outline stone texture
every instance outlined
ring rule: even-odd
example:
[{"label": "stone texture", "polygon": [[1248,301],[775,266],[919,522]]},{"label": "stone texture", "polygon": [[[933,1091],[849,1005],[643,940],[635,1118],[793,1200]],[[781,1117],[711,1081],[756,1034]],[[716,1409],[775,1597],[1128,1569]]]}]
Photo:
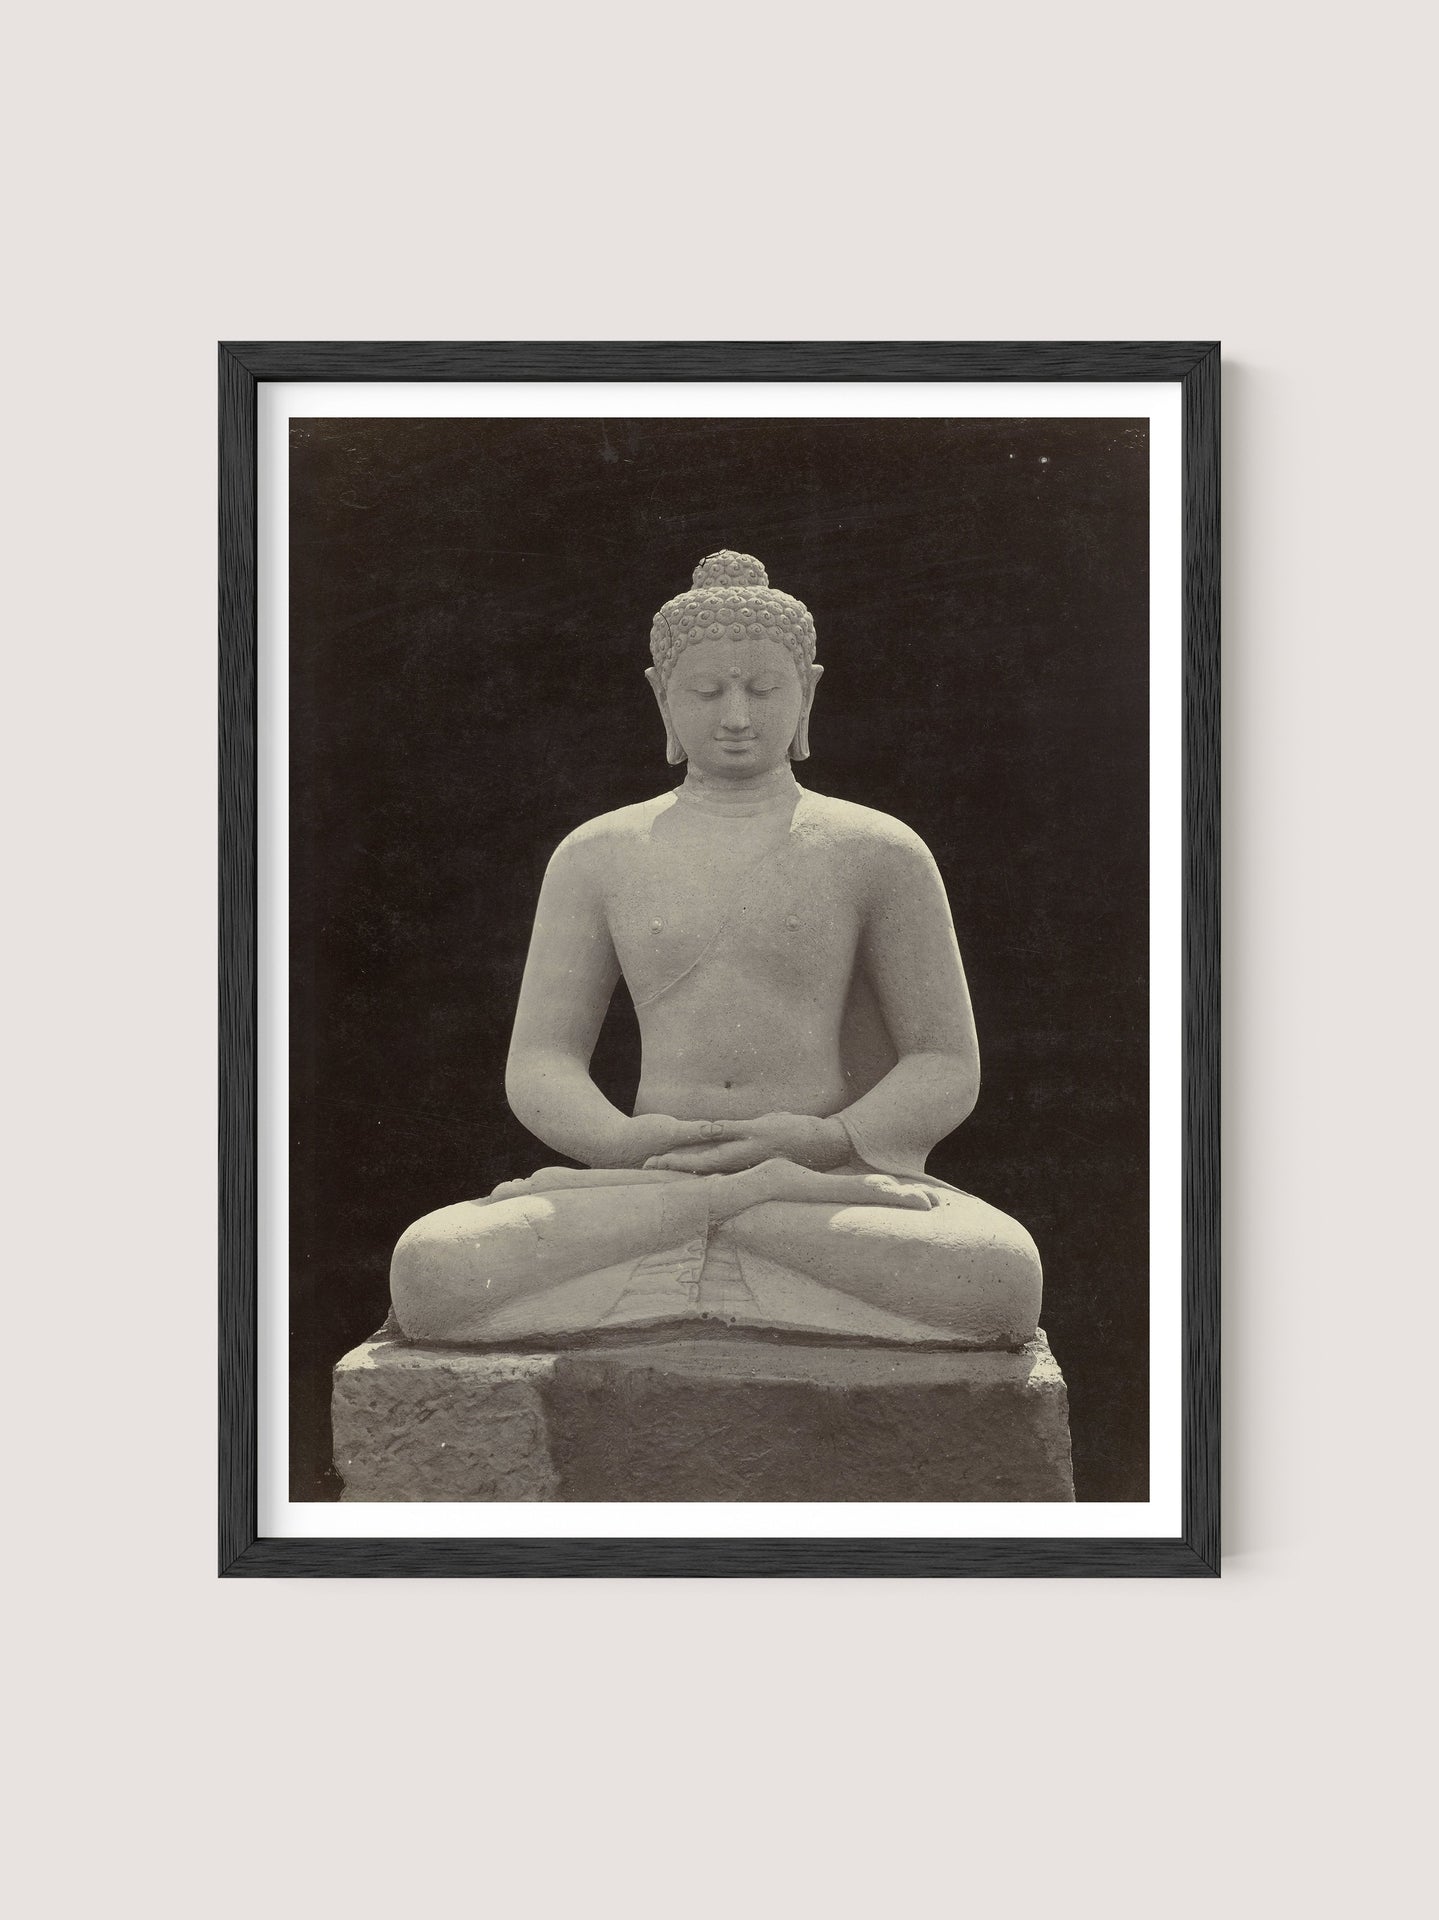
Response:
[{"label": "stone texture", "polygon": [[419,1346],[382,1334],[345,1357],[334,1370],[334,1455],[347,1501],[1073,1501],[1066,1388],[1042,1332],[1020,1352],[919,1351],[868,1345],[815,1345],[757,1338],[667,1338],[533,1355]]},{"label": "stone texture", "polygon": [[335,1368],[332,1410],[335,1467],[346,1484],[343,1499],[374,1501],[548,1500],[562,1497],[548,1447],[546,1409],[542,1389],[556,1356],[475,1353],[412,1346],[398,1337],[382,1334],[344,1357]]}]

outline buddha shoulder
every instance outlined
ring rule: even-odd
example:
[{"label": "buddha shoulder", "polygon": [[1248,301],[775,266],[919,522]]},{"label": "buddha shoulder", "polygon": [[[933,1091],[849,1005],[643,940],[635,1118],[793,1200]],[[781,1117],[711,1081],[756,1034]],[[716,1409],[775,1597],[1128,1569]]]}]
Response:
[{"label": "buddha shoulder", "polygon": [[806,833],[877,875],[888,871],[920,868],[933,869],[933,858],[923,839],[901,820],[876,809],[807,790],[801,816]]},{"label": "buddha shoulder", "polygon": [[675,805],[672,792],[596,816],[573,829],[556,847],[549,863],[553,874],[590,874],[601,877],[616,863],[648,844],[657,819]]}]

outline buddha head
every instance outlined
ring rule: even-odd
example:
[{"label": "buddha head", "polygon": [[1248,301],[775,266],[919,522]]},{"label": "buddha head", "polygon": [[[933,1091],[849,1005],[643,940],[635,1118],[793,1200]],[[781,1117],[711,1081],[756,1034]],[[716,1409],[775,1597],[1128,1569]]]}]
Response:
[{"label": "buddha head", "polygon": [[646,672],[664,720],[669,764],[689,761],[697,771],[719,779],[742,779],[773,771],[785,761],[808,758],[808,720],[822,668],[815,664],[815,626],[803,603],[769,585],[765,567],[752,556],[724,549],[703,559],[694,570],[692,588],[667,602],[654,617],[651,635],[652,668]]}]

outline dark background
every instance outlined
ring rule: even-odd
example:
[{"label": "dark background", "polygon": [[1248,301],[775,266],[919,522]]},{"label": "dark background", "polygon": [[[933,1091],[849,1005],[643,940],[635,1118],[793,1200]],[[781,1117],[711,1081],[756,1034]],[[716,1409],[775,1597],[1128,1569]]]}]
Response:
[{"label": "dark background", "polygon": [[[502,1069],[536,893],[548,853],[579,821],[677,783],[643,673],[652,614],[716,547],[750,551],[814,613],[825,672],[802,783],[898,815],[928,841],[946,880],[974,999],[984,1071],[978,1110],[931,1158],[930,1169],[1013,1213],[1033,1231],[1045,1264],[1044,1324],[1069,1384],[1079,1499],[1147,1499],[1147,479],[1146,422],[1113,420],[314,420],[293,422],[291,459],[292,1499],[337,1498],[329,1457],[329,1368],[385,1318],[389,1250],[411,1219],[554,1159],[506,1110]],[[626,1104],[638,1077],[638,1032],[622,985],[595,1058],[596,1079]]]}]

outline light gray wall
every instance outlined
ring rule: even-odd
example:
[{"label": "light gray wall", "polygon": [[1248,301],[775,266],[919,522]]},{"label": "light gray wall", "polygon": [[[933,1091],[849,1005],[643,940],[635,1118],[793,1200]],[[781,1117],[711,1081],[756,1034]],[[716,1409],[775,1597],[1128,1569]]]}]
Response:
[{"label": "light gray wall", "polygon": [[[1119,5],[505,9],[261,4],[242,13],[142,3],[30,11],[19,25],[6,407],[8,762],[19,881],[8,943],[21,1066],[10,1159],[9,1532],[24,1548],[10,1631],[26,1913],[436,1912],[1261,1914],[1402,1911],[1421,1887],[1419,1783],[1429,1760],[1419,1621],[1432,1592],[1432,1081],[1434,652],[1432,286],[1418,185],[1432,16],[1417,6]],[[1212,1584],[218,1584],[213,1573],[213,341],[254,338],[1223,338],[1226,349],[1226,1572]]]}]

